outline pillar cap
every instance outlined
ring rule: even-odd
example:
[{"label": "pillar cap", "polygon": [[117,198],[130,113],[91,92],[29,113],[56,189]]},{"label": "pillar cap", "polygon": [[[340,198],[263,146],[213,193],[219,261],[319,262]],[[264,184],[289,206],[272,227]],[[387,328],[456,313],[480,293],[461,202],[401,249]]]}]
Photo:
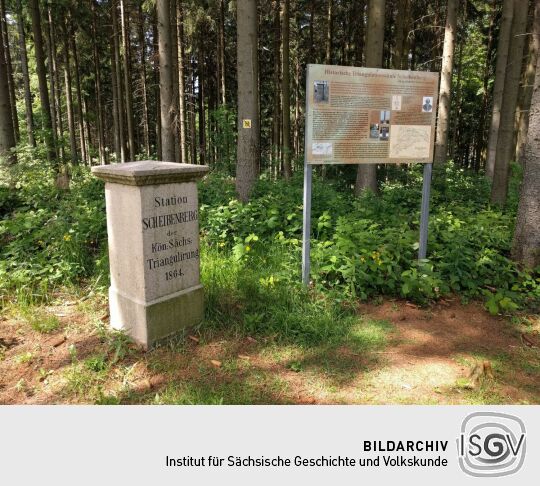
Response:
[{"label": "pillar cap", "polygon": [[209,171],[209,167],[204,165],[197,165],[147,160],[135,162],[97,166],[92,167],[91,171],[97,177],[111,183],[126,185],[137,186],[152,185],[194,181],[201,178]]}]

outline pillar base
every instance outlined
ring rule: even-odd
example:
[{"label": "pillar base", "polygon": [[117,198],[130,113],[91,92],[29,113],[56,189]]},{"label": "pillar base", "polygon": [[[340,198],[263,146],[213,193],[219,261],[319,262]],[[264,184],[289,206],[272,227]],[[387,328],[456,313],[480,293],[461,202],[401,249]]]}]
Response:
[{"label": "pillar base", "polygon": [[203,286],[199,285],[147,303],[136,300],[121,293],[111,286],[109,290],[110,316],[110,325],[115,329],[124,331],[147,350],[165,339],[181,332],[187,328],[195,326],[204,320],[204,301]]}]

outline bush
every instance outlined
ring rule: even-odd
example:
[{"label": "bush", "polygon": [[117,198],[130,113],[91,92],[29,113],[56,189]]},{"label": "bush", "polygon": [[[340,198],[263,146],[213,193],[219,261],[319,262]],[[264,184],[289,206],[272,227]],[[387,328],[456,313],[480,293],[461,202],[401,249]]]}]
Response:
[{"label": "bush", "polygon": [[[379,198],[369,194],[356,200],[349,186],[340,179],[336,182],[314,175],[312,210],[312,281],[317,291],[364,299],[378,295],[398,296],[423,303],[449,293],[457,293],[464,298],[483,297],[490,312],[511,311],[519,306],[538,307],[540,300],[540,273],[520,271],[509,256],[517,196],[519,170],[514,175],[510,189],[509,206],[504,210],[491,208],[487,202],[489,188],[484,178],[449,165],[434,175],[429,232],[428,259],[417,261],[422,166],[403,169],[388,166]],[[59,285],[78,285],[86,279],[99,280],[102,286],[107,284],[108,268],[103,184],[82,168],[74,171],[70,191],[60,192],[53,188],[52,169],[28,156],[23,156],[15,169],[16,190],[0,186],[0,293],[6,296],[16,292],[27,292],[43,296]],[[202,250],[224,269],[220,277],[233,270],[232,262],[240,263],[246,276],[255,268],[255,289],[250,278],[240,276],[233,287],[253,306],[263,305],[263,310],[251,309],[245,328],[259,329],[280,320],[296,321],[286,304],[292,293],[305,298],[299,283],[302,227],[302,174],[297,174],[288,182],[261,178],[249,203],[242,204],[235,198],[234,179],[215,171],[200,183]],[[271,318],[263,311],[269,299],[283,302],[284,315],[273,314]],[[326,313],[309,311],[319,336],[324,335]],[[299,317],[290,332],[302,334],[307,321]],[[220,299],[210,292],[208,298],[212,306],[221,307]],[[269,278],[267,287],[261,286]]]},{"label": "bush", "polygon": [[87,170],[82,168],[73,174],[70,191],[57,191],[51,182],[50,170],[33,163],[25,163],[23,159],[17,167],[17,173],[22,174],[10,200],[17,201],[16,206],[3,213],[0,222],[0,294],[6,294],[14,289],[42,295],[55,287],[78,283],[82,279],[100,274],[108,275],[105,209],[102,183],[91,176]]}]

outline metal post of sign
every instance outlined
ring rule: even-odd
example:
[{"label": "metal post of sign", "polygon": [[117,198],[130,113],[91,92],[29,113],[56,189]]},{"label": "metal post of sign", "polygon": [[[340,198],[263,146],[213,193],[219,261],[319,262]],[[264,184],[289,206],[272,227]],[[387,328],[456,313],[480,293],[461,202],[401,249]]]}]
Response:
[{"label": "metal post of sign", "polygon": [[[310,248],[311,226],[311,204],[312,182],[312,173],[313,169],[312,165],[308,163],[308,137],[305,133],[304,142],[304,166],[303,211],[303,230],[302,253],[302,281],[305,286],[309,285],[310,269]],[[305,127],[308,127],[309,113],[309,101],[310,73],[311,64],[308,64],[306,71],[306,89],[305,112]]]},{"label": "metal post of sign", "polygon": [[423,178],[422,197],[421,206],[420,229],[420,233],[418,257],[419,260],[426,258],[427,250],[428,231],[429,211],[429,204],[432,173],[432,163],[425,163],[423,171]]},{"label": "metal post of sign", "polygon": [[304,168],[304,183],[303,206],[303,232],[302,255],[302,281],[304,285],[309,285],[310,267],[310,245],[311,223],[311,200],[312,178],[313,166],[305,161]]}]

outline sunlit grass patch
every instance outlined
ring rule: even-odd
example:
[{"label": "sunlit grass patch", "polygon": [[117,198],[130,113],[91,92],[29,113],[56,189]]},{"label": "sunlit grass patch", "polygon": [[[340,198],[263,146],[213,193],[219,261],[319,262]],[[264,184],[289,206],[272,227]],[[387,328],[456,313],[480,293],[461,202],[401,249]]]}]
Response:
[{"label": "sunlit grass patch", "polygon": [[20,307],[17,312],[21,319],[35,331],[44,334],[52,333],[60,327],[61,323],[58,317],[42,308],[38,307]]},{"label": "sunlit grass patch", "polygon": [[20,364],[30,363],[34,360],[35,356],[32,352],[26,351],[28,352],[23,353],[19,355],[15,356],[15,361]]},{"label": "sunlit grass patch", "polygon": [[254,373],[248,375],[243,379],[236,379],[228,377],[222,377],[218,379],[214,377],[204,376],[188,381],[172,380],[161,390],[155,393],[151,401],[154,404],[177,404],[190,405],[199,404],[210,405],[233,404],[273,403],[286,400],[286,392],[287,384],[283,380],[268,373]]},{"label": "sunlit grass patch", "polygon": [[242,261],[237,261],[232,255],[208,248],[202,266],[202,278],[206,293],[206,318],[205,327],[214,327],[227,330],[242,335],[252,334],[273,337],[284,343],[312,344],[341,342],[357,318],[352,309],[342,305],[341,299],[334,299],[310,291],[291,278],[274,280],[272,284],[268,284],[268,275],[279,273],[279,259],[277,255],[269,255],[264,262],[252,261],[249,265]]},{"label": "sunlit grass patch", "polygon": [[374,351],[383,348],[388,344],[389,338],[389,334],[393,331],[394,327],[390,322],[382,320],[376,320],[369,318],[362,318],[357,321],[349,332],[348,342],[356,351]]},{"label": "sunlit grass patch", "polygon": [[86,362],[75,362],[64,371],[63,376],[65,380],[64,394],[69,397],[87,400],[91,400],[97,396],[101,385],[106,381],[106,370],[94,371]]}]

